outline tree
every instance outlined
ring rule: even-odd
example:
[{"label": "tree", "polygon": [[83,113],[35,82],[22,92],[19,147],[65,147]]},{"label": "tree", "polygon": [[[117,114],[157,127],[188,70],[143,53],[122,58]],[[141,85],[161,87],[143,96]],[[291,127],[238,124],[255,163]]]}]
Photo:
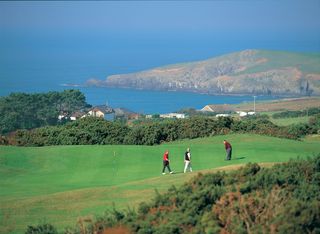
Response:
[{"label": "tree", "polygon": [[58,124],[58,116],[61,111],[66,114],[70,114],[76,110],[80,110],[89,106],[85,100],[85,96],[78,90],[66,90],[62,92],[53,92],[33,94],[19,93],[11,93],[9,96],[0,98],[0,133],[4,134],[19,129],[31,129],[48,125],[54,125]]}]

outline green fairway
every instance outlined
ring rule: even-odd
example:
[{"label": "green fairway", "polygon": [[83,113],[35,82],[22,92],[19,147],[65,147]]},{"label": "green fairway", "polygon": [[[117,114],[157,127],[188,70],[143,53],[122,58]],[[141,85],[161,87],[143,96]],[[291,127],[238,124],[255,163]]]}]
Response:
[{"label": "green fairway", "polygon": [[[37,224],[44,220],[61,228],[75,225],[78,217],[90,215],[100,215],[114,203],[117,208],[136,207],[139,202],[149,200],[154,194],[154,190],[164,191],[172,185],[179,185],[199,171],[206,170],[250,162],[282,162],[298,156],[302,158],[320,153],[319,138],[308,138],[303,141],[296,141],[256,135],[242,134],[231,135],[180,141],[154,146],[96,146],[70,146],[32,147],[0,147],[0,233],[22,233],[28,224]],[[162,155],[167,148],[170,152],[171,168],[176,172],[172,175],[162,175]],[[187,147],[191,148],[193,173],[183,174],[183,166],[184,153]],[[231,161],[224,161],[225,153],[223,139],[230,141],[233,146],[233,157]]]}]

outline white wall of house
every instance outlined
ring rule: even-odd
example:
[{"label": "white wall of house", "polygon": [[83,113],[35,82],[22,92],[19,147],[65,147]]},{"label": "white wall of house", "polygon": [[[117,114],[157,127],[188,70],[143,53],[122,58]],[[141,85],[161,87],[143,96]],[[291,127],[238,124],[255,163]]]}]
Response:
[{"label": "white wall of house", "polygon": [[217,114],[216,117],[229,117],[231,115],[229,114]]},{"label": "white wall of house", "polygon": [[185,114],[175,113],[170,113],[166,114],[160,114],[160,118],[174,118],[183,119],[185,118]]},{"label": "white wall of house", "polygon": [[60,115],[59,114],[58,119],[61,120],[67,116],[63,115]]}]

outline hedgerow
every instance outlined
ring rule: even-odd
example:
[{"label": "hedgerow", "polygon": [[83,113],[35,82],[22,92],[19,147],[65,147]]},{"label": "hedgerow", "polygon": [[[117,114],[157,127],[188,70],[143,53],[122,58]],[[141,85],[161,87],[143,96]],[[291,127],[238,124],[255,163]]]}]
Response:
[{"label": "hedgerow", "polygon": [[277,137],[293,139],[297,139],[308,134],[318,133],[320,126],[320,114],[310,118],[309,123],[281,127],[274,124],[267,119],[263,118],[250,118],[239,120],[228,117],[222,117],[217,119],[200,117],[196,117],[188,119],[160,121],[129,126],[119,122],[111,122],[99,118],[89,117],[85,118],[59,126],[50,126],[28,130],[19,130],[4,142],[10,142],[15,145],[26,146],[66,145],[121,144],[144,145],[154,145],[181,139],[190,139],[232,133],[252,133]]}]

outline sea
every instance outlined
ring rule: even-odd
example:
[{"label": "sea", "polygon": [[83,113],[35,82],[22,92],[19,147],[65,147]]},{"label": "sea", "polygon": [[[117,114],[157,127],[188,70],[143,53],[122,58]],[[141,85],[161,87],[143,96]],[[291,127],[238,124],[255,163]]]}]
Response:
[{"label": "sea", "polygon": [[[194,50],[194,40],[186,38],[182,44],[178,39],[171,39],[172,45],[165,41],[160,41],[153,38],[142,37],[132,42],[117,38],[113,39],[109,37],[93,38],[70,36],[66,38],[52,35],[46,36],[40,33],[34,35],[30,33],[23,35],[12,35],[0,38],[0,96],[6,96],[13,92],[35,93],[53,91],[61,91],[67,89],[78,89],[85,94],[87,102],[92,105],[99,105],[106,104],[114,108],[126,108],[132,111],[144,114],[158,114],[175,112],[183,108],[191,108],[200,109],[209,104],[234,104],[246,102],[253,102],[253,96],[216,96],[204,94],[185,92],[173,92],[109,88],[86,87],[82,86],[89,78],[104,80],[108,75],[136,72],[166,65],[200,60],[248,48],[248,44],[235,48],[228,46],[219,48],[213,47],[211,39],[203,40]],[[257,96],[256,101],[275,99],[278,97],[266,96]],[[68,86],[64,84],[79,84]]]},{"label": "sea", "polygon": [[[77,89],[84,93],[87,102],[93,106],[105,104],[115,108],[125,108],[138,113],[145,114],[159,114],[176,112],[184,108],[189,108],[200,109],[209,104],[235,104],[253,102],[254,101],[254,97],[250,95],[236,96],[214,95],[200,94],[191,92],[169,91],[161,91],[141,90],[117,88],[97,87],[77,87],[61,85],[56,85],[40,86],[34,85],[36,86],[23,87],[11,89],[0,89],[0,96],[6,96],[13,92],[38,93],[42,93],[50,91],[62,91],[68,89]],[[279,98],[274,96],[257,96],[255,101],[269,100]]]}]

